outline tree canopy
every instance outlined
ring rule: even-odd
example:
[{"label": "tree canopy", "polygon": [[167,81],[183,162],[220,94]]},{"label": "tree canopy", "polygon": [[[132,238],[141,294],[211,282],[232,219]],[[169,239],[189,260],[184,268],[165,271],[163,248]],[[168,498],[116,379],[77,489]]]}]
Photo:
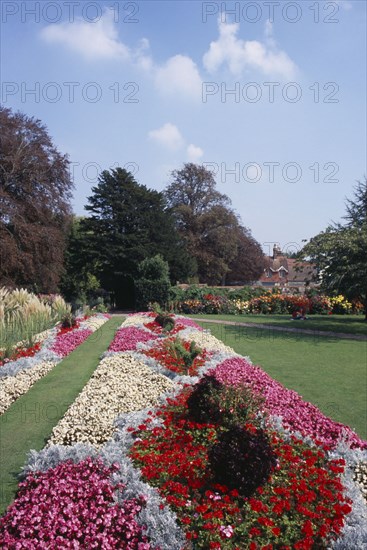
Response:
[{"label": "tree canopy", "polygon": [[164,196],[160,193],[136,182],[132,174],[121,168],[117,168],[110,171],[105,171],[100,175],[98,185],[92,188],[93,193],[88,199],[85,209],[91,214],[81,221],[81,228],[85,236],[85,245],[90,256],[94,258],[97,268],[97,275],[103,287],[115,293],[117,302],[125,306],[134,306],[126,302],[128,295],[133,296],[133,280],[138,275],[138,263],[159,253],[169,263],[172,280],[187,276],[192,268],[192,262],[186,252],[181,239],[175,229],[173,218],[166,208]]},{"label": "tree canopy", "polygon": [[351,300],[359,300],[367,307],[367,183],[366,177],[364,182],[358,182],[354,192],[354,198],[346,201],[346,214],[344,218],[347,222],[344,226],[339,223],[328,226],[325,230],[311,239],[302,250],[300,255],[304,258],[309,257],[316,267],[318,280],[325,291],[333,293],[341,293]]},{"label": "tree canopy", "polygon": [[233,269],[240,270],[242,277],[244,281],[256,279],[261,272],[258,262],[252,265],[247,253],[251,251],[253,260],[261,248],[250,235],[249,231],[241,226],[239,218],[232,208],[230,199],[225,195],[217,191],[214,177],[211,171],[202,166],[187,162],[182,169],[173,171],[171,175],[171,182],[165,190],[165,195],[175,219],[177,229],[185,241],[190,254],[194,257],[197,263],[197,274],[200,281],[210,284],[220,284],[225,282],[227,274]]},{"label": "tree canopy", "polygon": [[265,264],[264,254],[260,245],[254,238],[249,230],[243,226],[239,226],[237,230],[237,239],[238,245],[236,257],[229,263],[229,271],[226,280],[227,284],[236,283],[240,282],[244,284],[249,284],[257,281],[263,272]]},{"label": "tree canopy", "polygon": [[72,186],[67,157],[58,152],[50,137],[46,128],[40,121],[19,112],[14,113],[8,108],[0,107],[0,261],[0,283],[9,286],[23,286],[37,291],[48,292],[56,291],[62,269],[66,234],[71,212],[70,202]]},{"label": "tree canopy", "polygon": [[95,274],[98,272],[98,265],[96,259],[90,254],[87,244],[87,236],[81,229],[81,222],[82,218],[74,216],[71,223],[67,239],[67,244],[64,257],[64,268],[60,283],[60,289],[64,297],[70,302],[74,304],[81,303],[89,303],[96,299],[100,287],[100,283]]}]

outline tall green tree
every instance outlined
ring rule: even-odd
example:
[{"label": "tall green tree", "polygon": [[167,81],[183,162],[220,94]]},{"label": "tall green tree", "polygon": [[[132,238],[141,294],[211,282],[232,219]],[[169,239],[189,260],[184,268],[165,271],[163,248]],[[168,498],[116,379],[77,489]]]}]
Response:
[{"label": "tall green tree", "polygon": [[348,222],[344,225],[339,223],[328,226],[325,230],[310,240],[301,251],[301,257],[310,259],[315,265],[317,272],[317,278],[324,290],[330,293],[341,293],[351,300],[360,300],[365,306],[367,321],[367,186],[367,179],[363,182],[358,182],[355,190],[353,199],[347,199],[346,206],[347,211],[345,217]]},{"label": "tall green tree", "polygon": [[163,194],[137,183],[132,174],[121,168],[117,168],[110,171],[105,171],[100,175],[98,185],[92,189],[93,194],[88,198],[88,203],[85,208],[91,215],[81,221],[81,228],[85,235],[85,245],[90,256],[96,258],[97,274],[104,288],[115,293],[117,303],[129,307],[134,307],[134,279],[137,275],[140,262],[159,253],[169,264],[172,277],[183,279],[190,271],[191,261],[175,228],[173,218],[167,210]]},{"label": "tall green tree", "polygon": [[73,216],[67,240],[67,244],[65,252],[63,273],[60,283],[60,290],[68,302],[85,304],[94,300],[97,296],[100,287],[100,283],[96,276],[98,272],[98,265],[97,261],[88,249],[88,237],[81,229],[81,222],[82,218]]},{"label": "tall green tree", "polygon": [[21,286],[37,291],[48,292],[56,292],[62,268],[65,244],[71,212],[70,204],[72,187],[68,159],[57,150],[51,139],[45,126],[38,120],[27,116],[20,112],[15,112],[0,106],[0,285]]},{"label": "tall green tree", "polygon": [[243,256],[245,234],[241,228],[240,221],[238,217],[230,206],[231,202],[229,197],[217,191],[214,177],[211,171],[202,166],[187,162],[182,169],[173,171],[171,175],[171,182],[165,190],[165,194],[176,221],[177,229],[185,240],[190,254],[196,259],[198,268],[197,273],[200,281],[210,284],[224,284],[228,273],[233,269],[232,264],[237,260],[237,265],[243,259],[243,275],[247,265]]}]

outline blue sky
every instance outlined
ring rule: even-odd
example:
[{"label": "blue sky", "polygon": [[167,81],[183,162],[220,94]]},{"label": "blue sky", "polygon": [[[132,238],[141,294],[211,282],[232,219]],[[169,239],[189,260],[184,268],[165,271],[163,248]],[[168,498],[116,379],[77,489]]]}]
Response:
[{"label": "blue sky", "polygon": [[234,208],[267,252],[274,241],[290,252],[302,246],[302,239],[308,239],[344,215],[344,197],[350,197],[355,183],[366,175],[366,4],[363,0],[311,1],[204,2],[192,1],[23,1],[3,0],[1,18],[2,105],[38,118],[44,123],[59,150],[69,155],[75,187],[73,206],[75,213],[83,215],[83,208],[100,171],[118,165],[131,170],[139,183],[161,191],[169,182],[171,171],[190,161],[206,165],[215,172],[218,189],[230,197]]}]

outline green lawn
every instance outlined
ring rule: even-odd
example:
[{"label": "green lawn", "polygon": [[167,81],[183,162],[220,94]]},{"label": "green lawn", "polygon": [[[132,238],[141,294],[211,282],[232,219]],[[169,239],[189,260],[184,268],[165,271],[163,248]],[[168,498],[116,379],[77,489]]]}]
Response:
[{"label": "green lawn", "polygon": [[115,316],[108,321],[95,332],[82,344],[67,357],[54,367],[54,369],[43,378],[39,380],[4,413],[0,418],[0,515],[14,498],[18,483],[18,473],[25,462],[27,453],[31,449],[39,450],[43,448],[54,427],[83,388],[99,363],[101,354],[106,350],[123,318],[122,316]]},{"label": "green lawn", "polygon": [[[353,428],[360,437],[367,439],[367,342],[344,340],[333,337],[272,331],[271,327],[264,329],[206,323],[202,323],[203,329],[210,329],[211,333],[240,354],[251,358],[252,362],[260,365],[270,376],[289,388],[297,391],[304,399],[316,405],[328,416]],[[228,316],[216,316],[216,319],[222,319]]]},{"label": "green lawn", "polygon": [[197,319],[201,318],[206,319],[212,319],[232,321],[239,323],[255,323],[271,325],[288,328],[289,327],[299,329],[309,329],[317,331],[327,331],[363,335],[367,335],[367,323],[364,319],[364,315],[334,315],[330,316],[322,315],[311,315],[306,321],[295,321],[291,320],[290,315],[283,314],[275,315],[267,315],[263,314],[253,315],[231,315],[202,314],[198,315],[187,315],[190,317]]}]

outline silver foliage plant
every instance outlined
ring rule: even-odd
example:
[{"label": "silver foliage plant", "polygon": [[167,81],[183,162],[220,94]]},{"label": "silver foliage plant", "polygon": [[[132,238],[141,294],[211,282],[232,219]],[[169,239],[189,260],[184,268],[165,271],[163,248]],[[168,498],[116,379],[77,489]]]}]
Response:
[{"label": "silver foliage plant", "polygon": [[[121,468],[112,475],[112,483],[122,482],[125,488],[117,493],[116,498],[119,502],[142,495],[146,497],[147,503],[138,516],[139,523],[145,526],[147,534],[153,544],[164,550],[181,550],[185,542],[185,537],[177,522],[177,516],[165,503],[156,488],[152,487],[141,479],[141,473],[135,467],[127,454],[135,441],[128,428],[136,429],[147,420],[149,411],[155,412],[153,408],[117,416],[114,422],[116,430],[113,436],[99,451],[88,445],[78,444],[68,447],[60,445],[52,445],[38,452],[30,451],[27,462],[22,471],[23,476],[35,471],[45,471],[56,466],[60,462],[70,459],[77,463],[91,456],[95,458],[101,457],[106,465],[119,464]],[[330,550],[345,550],[356,549],[367,550],[367,508],[361,492],[353,480],[353,468],[359,463],[367,460],[367,452],[359,449],[351,449],[345,441],[340,441],[338,446],[329,454],[331,458],[344,458],[348,465],[342,477],[345,493],[352,501],[352,512],[346,516],[341,536],[330,545]],[[176,384],[173,390],[162,395],[159,400],[158,407],[165,404],[168,398],[173,398],[181,391],[184,384],[196,384],[202,376],[230,357],[240,355],[226,351],[216,351],[200,370],[196,377],[178,375],[165,368],[157,361],[141,353],[151,342],[138,345],[137,352],[125,352],[142,361],[153,370],[170,378]],[[269,419],[273,428],[283,435],[286,440],[290,439],[291,435],[295,436],[311,447],[316,445],[311,437],[304,437],[298,432],[294,432],[284,427],[281,417],[271,416]],[[162,425],[162,420],[158,417],[150,416],[149,430]],[[189,327],[181,332],[179,336],[184,338],[186,333],[192,332],[193,328]],[[101,358],[112,355],[119,352],[105,352]],[[249,357],[244,358],[252,365]]]},{"label": "silver foliage plant", "polygon": [[345,488],[345,493],[352,501],[352,510],[345,518],[341,537],[334,542],[332,548],[336,550],[349,550],[353,548],[363,549],[367,549],[367,507],[361,491],[353,479],[354,468],[361,462],[367,461],[367,450],[355,449],[351,449],[348,445],[345,440],[340,440],[338,445],[330,454],[330,458],[343,458],[346,462],[347,466],[341,477],[342,484]]},{"label": "silver foliage plant", "polygon": [[54,328],[51,333],[43,343],[41,350],[32,357],[26,357],[11,361],[2,366],[0,370],[0,379],[5,377],[16,376],[19,372],[33,368],[43,361],[48,361],[56,363],[60,361],[61,357],[50,349],[55,340],[57,330]]}]

